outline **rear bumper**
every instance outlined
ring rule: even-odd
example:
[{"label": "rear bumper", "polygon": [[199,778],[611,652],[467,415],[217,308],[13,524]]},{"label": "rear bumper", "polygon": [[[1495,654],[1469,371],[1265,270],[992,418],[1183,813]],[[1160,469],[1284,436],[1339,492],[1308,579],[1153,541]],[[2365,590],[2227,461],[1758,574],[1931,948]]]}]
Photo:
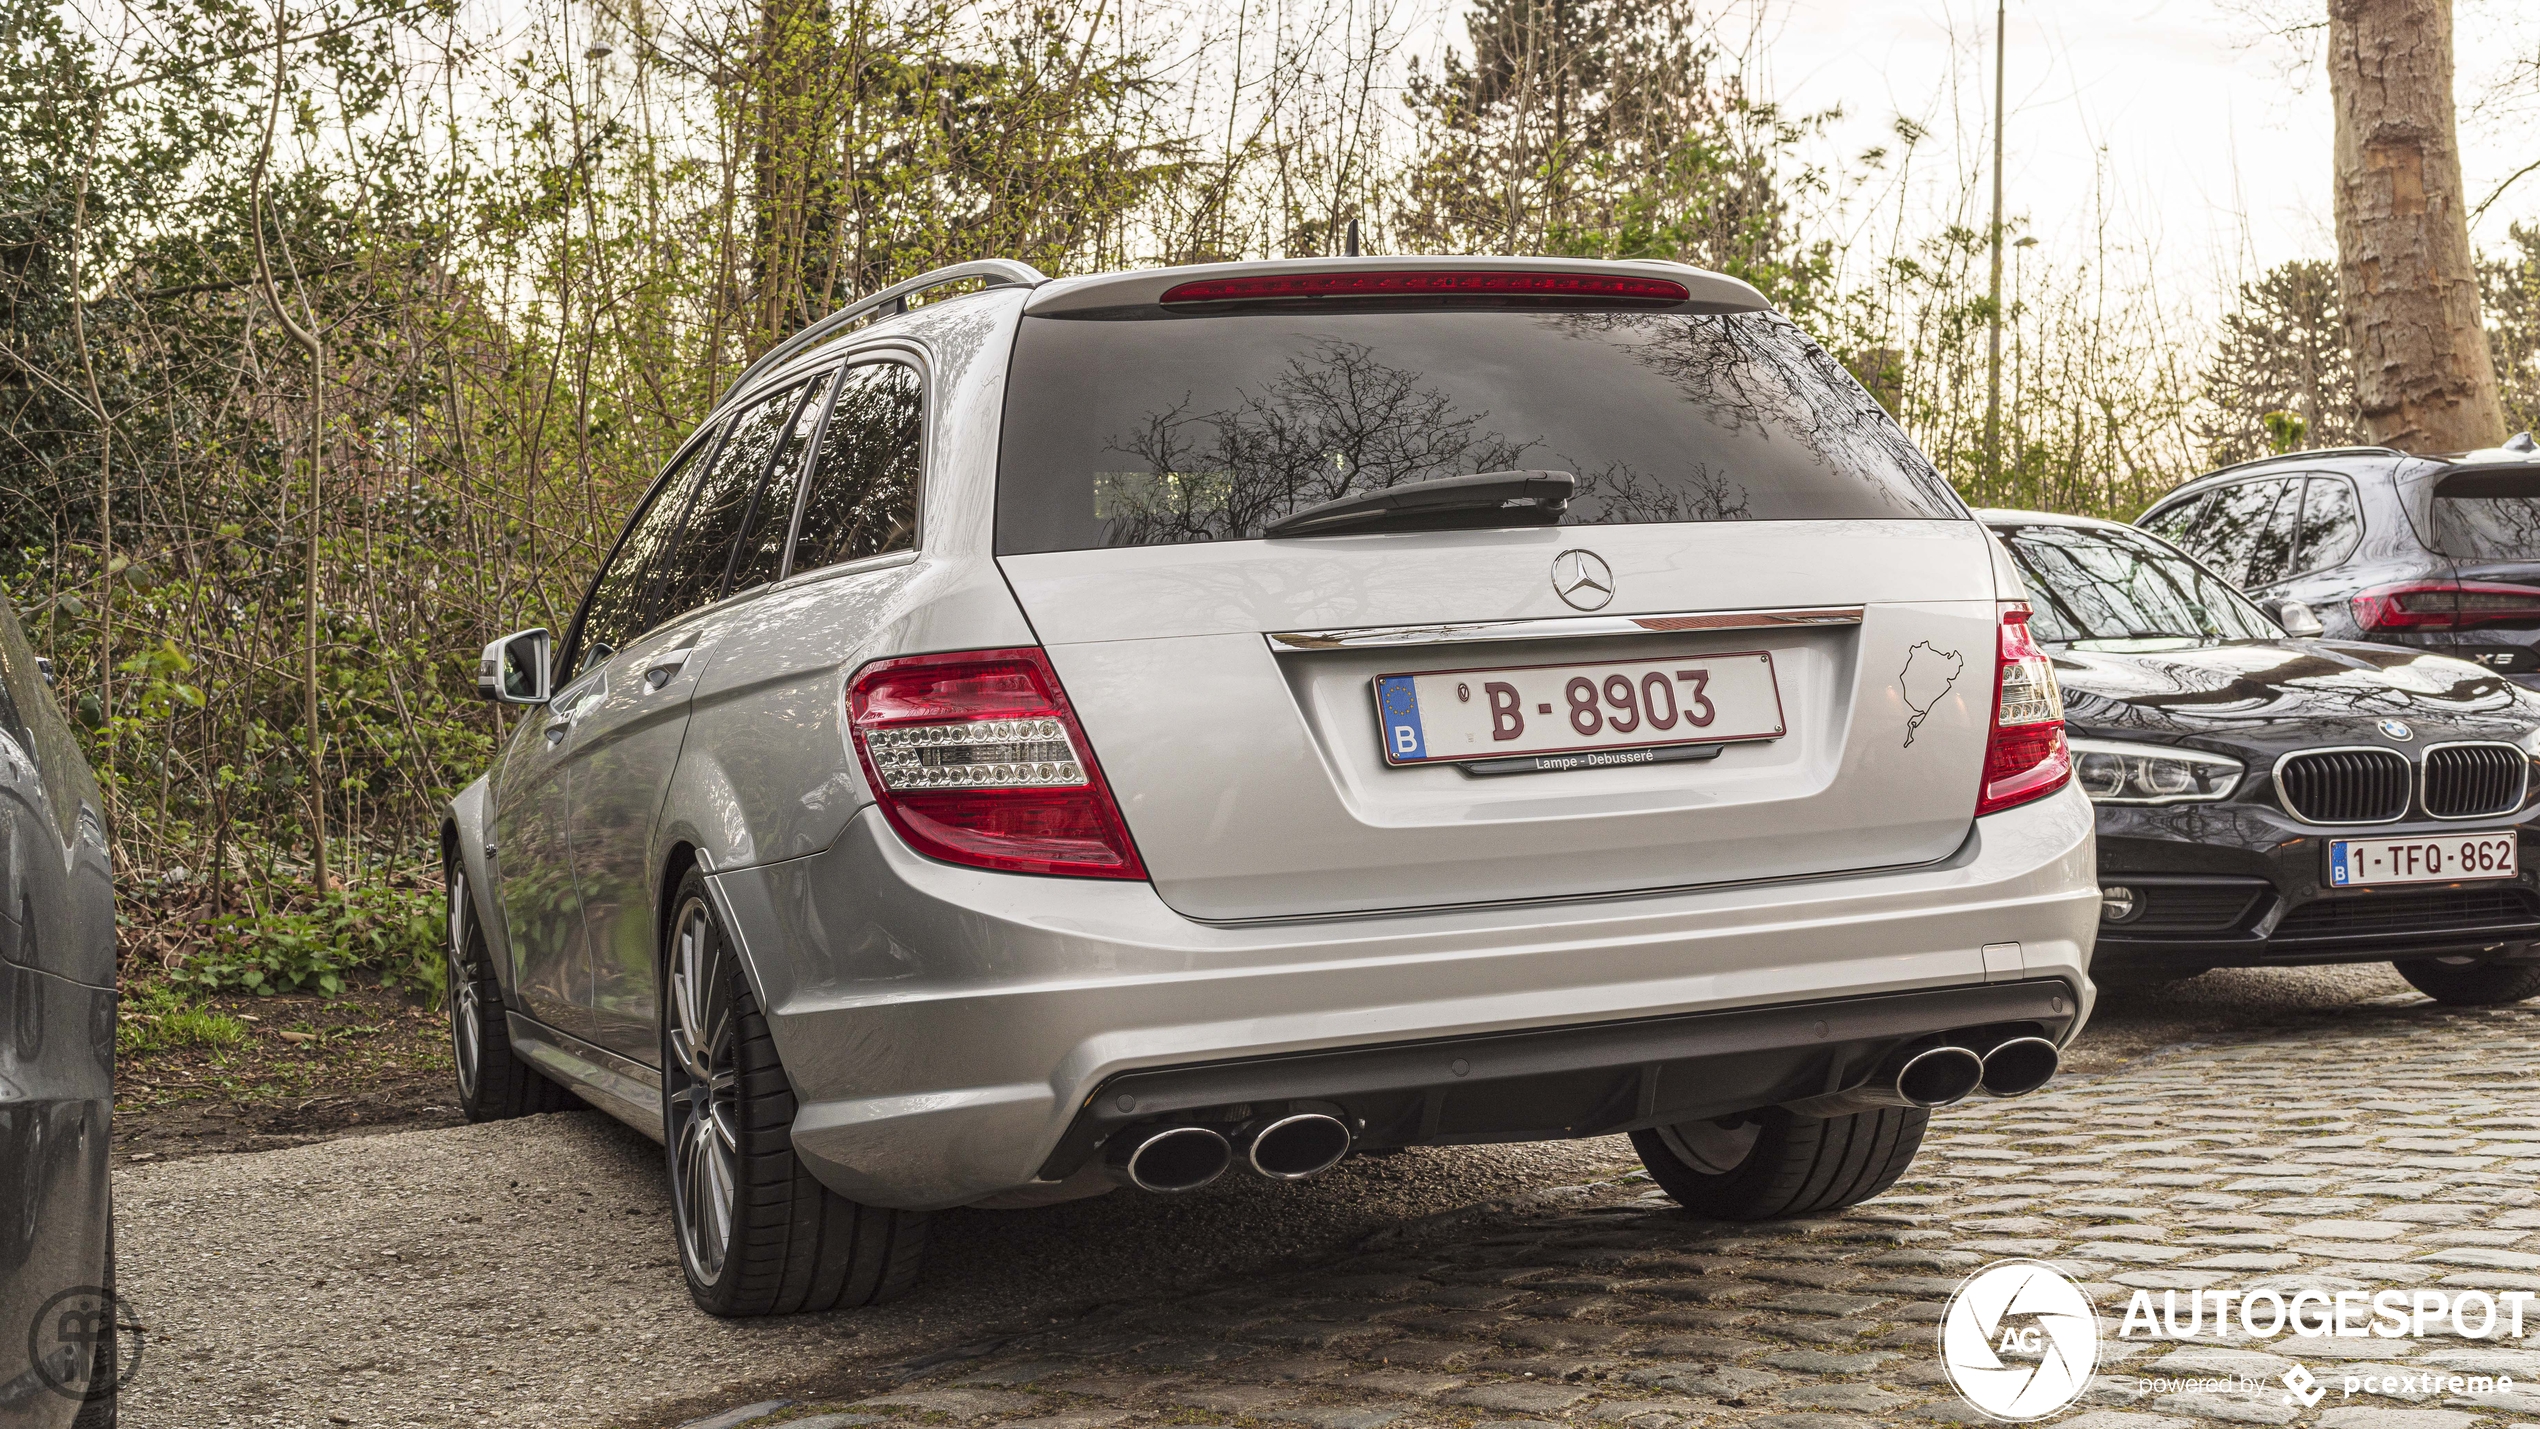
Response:
[{"label": "rear bumper", "polygon": [[1060,1181],[1084,1167],[1109,1135],[1130,1127],[1192,1121],[1232,1125],[1310,1109],[1341,1116],[1362,1148],[1578,1138],[1704,1119],[1851,1089],[1900,1044],[1941,1031],[1988,1034],[1954,1039],[1983,1051],[2013,1036],[2044,1035],[2061,1045],[2080,1013],[2074,985],[2057,977],[1743,1009],[1128,1072],[1104,1081],[1039,1173],[1044,1181]]},{"label": "rear bumper", "polygon": [[[1397,1055],[1435,1061],[1436,1044],[1461,1040],[1525,1086],[1577,1085],[1526,1115],[1459,1130],[1447,1118],[1389,1143],[1594,1135],[1705,1100],[1664,1088],[1744,1062],[1735,1094],[1772,1102],[1786,1086],[1814,1094],[1863,1046],[1995,1020],[1988,1010],[2015,986],[2068,1038],[2088,1015],[2087,968],[2098,906],[2089,805],[2072,789],[1981,821],[1952,859],[1914,869],[1625,897],[1276,923],[1203,924],[1173,913],[1148,886],[957,870],[912,855],[868,809],[820,856],[715,875],[799,1099],[795,1147],[834,1190],[871,1204],[915,1208],[963,1204],[1034,1183],[1091,1143],[1075,1126],[1099,1088],[1159,1068],[1202,1081],[1233,1068],[1305,1070]],[[1619,1118],[1582,1088],[1629,1082],[1633,1102]],[[1731,1025],[1704,1016],[1769,1008],[1780,1013]],[[1367,1083],[1415,1089],[1421,1078],[1390,1070]]]}]

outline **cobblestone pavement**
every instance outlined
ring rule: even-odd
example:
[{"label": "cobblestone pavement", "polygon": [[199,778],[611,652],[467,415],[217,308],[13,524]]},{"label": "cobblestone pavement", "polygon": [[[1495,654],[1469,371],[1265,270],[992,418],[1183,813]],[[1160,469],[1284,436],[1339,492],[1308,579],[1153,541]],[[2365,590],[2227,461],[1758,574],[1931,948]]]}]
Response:
[{"label": "cobblestone pavement", "polygon": [[[2340,1429],[2443,1429],[2540,1421],[2540,1395],[2480,1388],[2474,1375],[2540,1383],[2540,1343],[2432,1329],[2425,1338],[2204,1338],[2191,1344],[2115,1337],[2134,1291],[2235,1291],[2540,1291],[2540,1011],[2442,1011],[2411,998],[2408,1006],[2358,1010],[2344,1025],[2236,1047],[2182,1049],[2014,1102],[1974,1102],[1939,1115],[1909,1177],[1874,1203],[1825,1219],[1750,1227],[1689,1221],[1643,1180],[1625,1178],[1406,1226],[1316,1268],[1116,1310],[901,1375],[898,1387],[847,1402],[748,1406],[693,1425],[917,1425],[1060,1429],[1206,1423],[1322,1429],[1751,1425],[1759,1429],[1842,1429],[1976,1418],[1948,1389],[1934,1348],[1946,1298],[1970,1270],[2001,1257],[2043,1257],[2084,1281],[2102,1316],[2102,1367],[2091,1393],[2058,1420],[2077,1429],[2176,1429],[2196,1423],[2315,1423]],[[2281,1378],[2300,1361],[2328,1392],[2313,1406],[2296,1405]],[[2540,1338],[2540,1306],[2522,1328]]]}]

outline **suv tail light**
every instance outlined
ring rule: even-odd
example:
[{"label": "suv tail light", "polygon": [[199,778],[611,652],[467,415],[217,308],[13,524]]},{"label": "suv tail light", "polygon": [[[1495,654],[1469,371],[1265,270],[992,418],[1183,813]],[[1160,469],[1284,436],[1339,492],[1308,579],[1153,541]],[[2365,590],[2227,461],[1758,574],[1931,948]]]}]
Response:
[{"label": "suv tail light", "polygon": [[2032,611],[2024,604],[2003,607],[1999,622],[1996,694],[1976,815],[1980,817],[2042,797],[2064,786],[2071,776],[2071,759],[2063,728],[2063,708],[2051,664],[2027,627]]},{"label": "suv tail light", "polygon": [[2497,582],[2408,582],[2368,589],[2351,597],[2351,605],[2358,627],[2365,631],[2451,629],[2523,621],[2540,622],[2540,589]]},{"label": "suv tail light", "polygon": [[846,694],[851,737],[886,820],[914,849],[930,857],[964,866],[1051,875],[1142,880],[1146,872],[1087,741],[1041,648],[1015,648],[879,660],[857,672]]}]

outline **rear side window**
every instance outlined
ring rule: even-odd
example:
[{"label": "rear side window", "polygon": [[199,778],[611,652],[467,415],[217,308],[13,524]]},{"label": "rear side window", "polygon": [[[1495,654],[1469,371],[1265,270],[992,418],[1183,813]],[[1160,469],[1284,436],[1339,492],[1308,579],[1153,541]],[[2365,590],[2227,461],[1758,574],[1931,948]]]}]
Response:
[{"label": "rear side window", "polygon": [[998,479],[997,550],[1014,553],[1252,538],[1282,516],[1340,496],[1424,480],[1517,468],[1571,471],[1580,484],[1562,524],[1962,517],[1965,511],[1926,457],[1845,370],[1777,312],[1731,314],[1395,309],[1112,318],[1026,317],[1018,336],[1005,412]]},{"label": "rear side window", "polygon": [[802,397],[777,448],[769,473],[752,505],[735,549],[733,571],[726,589],[736,593],[780,578],[785,545],[793,520],[804,456],[823,411],[832,375],[823,373],[802,389]]},{"label": "rear side window", "polygon": [[821,436],[790,565],[792,571],[807,571],[915,546],[918,494],[923,468],[924,396],[918,371],[900,362],[862,364],[846,370]]},{"label": "rear side window", "polygon": [[2300,518],[2303,482],[2295,480],[2279,483],[2276,499],[2256,532],[2251,548],[2245,584],[2252,587],[2267,585],[2283,578],[2293,562]]},{"label": "rear side window", "polygon": [[2472,561],[2529,561],[2540,558],[2540,471],[2526,469],[2490,472],[2460,472],[2443,478],[2432,499],[2433,544],[2441,554]]},{"label": "rear side window", "polygon": [[2196,526],[2198,517],[2211,502],[2209,493],[2189,499],[2167,509],[2141,519],[2138,524],[2143,529],[2193,554],[2198,554],[2190,537]]},{"label": "rear side window", "polygon": [[720,594],[739,532],[773,456],[800,403],[803,389],[798,385],[760,400],[739,412],[696,493],[663,574],[647,628],[715,600]]},{"label": "rear side window", "polygon": [[2179,545],[2227,579],[2236,583],[2245,579],[2250,557],[2280,497],[2292,483],[2278,478],[2245,482],[2219,490]]},{"label": "rear side window", "polygon": [[648,596],[660,557],[665,553],[696,485],[695,479],[716,443],[710,432],[692,443],[673,470],[657,483],[649,501],[639,510],[595,583],[586,602],[579,632],[558,677],[559,684],[609,657],[654,623],[647,618]]},{"label": "rear side window", "polygon": [[2313,476],[2306,483],[2299,535],[2298,569],[2304,574],[2334,566],[2350,558],[2362,535],[2362,520],[2355,488],[2343,477]]}]

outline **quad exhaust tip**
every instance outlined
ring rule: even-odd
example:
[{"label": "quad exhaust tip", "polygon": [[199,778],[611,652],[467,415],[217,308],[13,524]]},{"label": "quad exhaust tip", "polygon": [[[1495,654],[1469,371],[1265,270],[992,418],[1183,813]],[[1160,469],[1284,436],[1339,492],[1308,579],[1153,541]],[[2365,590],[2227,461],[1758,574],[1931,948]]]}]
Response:
[{"label": "quad exhaust tip", "polygon": [[1217,1180],[1232,1164],[1234,1150],[1224,1136],[1206,1127],[1185,1125],[1157,1130],[1128,1138],[1106,1158],[1114,1174],[1139,1189],[1162,1194],[1197,1190]]},{"label": "quad exhaust tip", "polygon": [[2040,1090],[2049,1082],[2059,1067],[2060,1055],[2057,1046],[2046,1038],[2030,1036],[2011,1039],[1993,1048],[1983,1057],[1980,1085],[1984,1092],[1995,1097],[2017,1097]]},{"label": "quad exhaust tip", "polygon": [[1982,1083],[1986,1062],[1970,1049],[1956,1046],[1941,1046],[1925,1050],[1908,1059],[1896,1072],[1893,1084],[1896,1094],[1906,1105],[1925,1108],[1942,1108],[1964,1099]]},{"label": "quad exhaust tip", "polygon": [[1340,1119],[1321,1113],[1299,1113],[1274,1121],[1253,1136],[1245,1154],[1252,1169],[1271,1180],[1302,1181],[1329,1171],[1348,1155],[1354,1140],[1351,1131]]}]

